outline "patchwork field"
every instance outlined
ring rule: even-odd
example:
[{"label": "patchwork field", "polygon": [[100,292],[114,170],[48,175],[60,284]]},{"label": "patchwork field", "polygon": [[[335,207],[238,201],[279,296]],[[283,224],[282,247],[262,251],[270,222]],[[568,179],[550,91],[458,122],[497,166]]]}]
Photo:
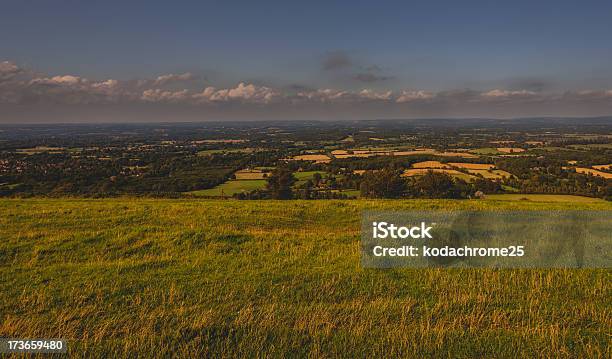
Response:
[{"label": "patchwork field", "polygon": [[466,209],[612,209],[611,203],[547,203],[516,201],[389,200],[319,201],[147,200],[125,199],[91,200],[0,200],[0,337],[56,337],[69,339],[70,357],[126,357],[138,352],[141,357],[248,357],[256,354],[262,357],[501,357],[506,358],[529,357],[611,357],[610,330],[612,326],[611,277],[609,270],[395,269],[391,270],[363,269],[359,263],[360,214],[367,209],[387,210]]}]

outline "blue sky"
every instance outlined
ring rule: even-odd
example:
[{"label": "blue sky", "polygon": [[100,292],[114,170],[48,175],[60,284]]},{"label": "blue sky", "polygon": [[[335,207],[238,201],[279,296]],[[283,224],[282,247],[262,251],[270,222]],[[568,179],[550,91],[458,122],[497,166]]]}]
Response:
[{"label": "blue sky", "polygon": [[0,59],[47,78],[69,75],[96,81],[115,79],[119,81],[154,79],[161,75],[190,73],[197,79],[177,86],[195,91],[210,86],[217,88],[232,88],[241,82],[290,92],[294,89],[331,89],[350,91],[426,91],[434,93],[468,89],[481,92],[494,90],[556,93],[587,91],[607,91],[612,88],[612,2],[608,1],[314,1],[98,1],[7,1],[0,5]]}]

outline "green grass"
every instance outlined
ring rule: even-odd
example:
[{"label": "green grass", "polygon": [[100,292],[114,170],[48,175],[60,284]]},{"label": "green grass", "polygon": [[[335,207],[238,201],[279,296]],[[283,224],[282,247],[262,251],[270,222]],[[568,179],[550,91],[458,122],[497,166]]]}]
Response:
[{"label": "green grass", "polygon": [[188,193],[195,196],[201,196],[205,197],[212,196],[231,196],[236,193],[245,192],[251,191],[257,189],[261,189],[266,186],[266,182],[265,178],[260,180],[231,180],[227,181],[222,184],[215,187],[211,189],[192,191]]},{"label": "green grass", "polygon": [[492,194],[485,197],[490,200],[517,201],[553,202],[580,203],[600,203],[605,201],[601,199],[581,196],[571,195],[540,194]]},{"label": "green grass", "polygon": [[0,200],[0,337],[41,338],[68,338],[70,357],[220,357],[510,357],[610,357],[610,330],[612,326],[611,277],[609,270],[363,269],[359,263],[360,216],[363,210],[502,209],[612,209],[611,203],[547,203],[512,201],[394,200],[314,201],[155,200],[149,199],[63,200],[36,199],[28,200]]},{"label": "green grass", "polygon": [[295,176],[298,181],[305,181],[309,179],[312,179],[315,173],[318,173],[323,177],[327,174],[323,171],[303,171],[301,172],[293,172],[294,178]]}]

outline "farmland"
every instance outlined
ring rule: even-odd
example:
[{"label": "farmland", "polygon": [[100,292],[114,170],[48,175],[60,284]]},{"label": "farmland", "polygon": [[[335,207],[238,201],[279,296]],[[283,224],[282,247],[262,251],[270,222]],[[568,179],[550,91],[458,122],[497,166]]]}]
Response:
[{"label": "farmland", "polygon": [[261,189],[265,187],[266,181],[262,179],[260,180],[255,180],[250,179],[246,180],[230,180],[211,189],[193,191],[189,193],[195,196],[214,197],[227,196],[231,196],[237,193],[250,191],[258,189]]},{"label": "farmland", "polygon": [[[612,199],[612,173],[606,165],[612,160],[610,122],[608,118],[587,119],[461,120],[393,120],[342,122],[286,122],[208,123],[113,125],[8,126],[0,131],[0,197],[62,196],[95,197],[141,196],[174,198],[198,196],[227,196],[247,201],[274,197],[262,182],[277,168],[285,168],[298,178],[287,196],[303,199],[346,199],[345,193],[364,193],[373,198],[471,198],[477,193],[492,194],[510,193],[575,195]],[[421,180],[428,169],[435,169],[435,178],[450,178],[453,189],[435,194],[420,188],[427,185]],[[405,185],[394,187],[395,194],[367,189],[373,186],[385,187],[382,180],[376,182],[375,177],[385,175],[383,169],[392,170]],[[316,180],[306,174],[318,172]]]},{"label": "farmland", "polygon": [[605,357],[610,355],[609,329],[612,325],[609,270],[570,270],[418,269],[366,270],[359,266],[360,213],[366,209],[391,210],[519,208],[530,209],[612,209],[610,203],[566,203],[511,201],[393,200],[311,201],[145,200],[127,199],[95,200],[0,200],[0,313],[0,335],[10,337],[60,337],[69,339],[69,352],[72,356],[93,357],[125,356],[136,351],[145,356],[242,356],[256,352],[266,356],[317,356],[323,353],[355,357],[389,355],[419,357],[521,357],[558,352],[567,357]]}]

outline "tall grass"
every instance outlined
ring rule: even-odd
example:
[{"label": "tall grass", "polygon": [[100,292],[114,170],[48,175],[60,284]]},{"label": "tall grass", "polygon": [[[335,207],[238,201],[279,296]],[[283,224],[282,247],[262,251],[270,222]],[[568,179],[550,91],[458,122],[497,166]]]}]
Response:
[{"label": "tall grass", "polygon": [[359,266],[360,212],[365,209],[401,210],[406,209],[529,208],[533,209],[566,208],[612,209],[608,203],[583,204],[429,200],[391,201],[228,201],[116,199],[100,200],[35,200],[0,200],[0,337],[41,337],[70,339],[69,352],[76,357],[141,355],[147,357],[170,356],[236,356],[525,357],[610,357],[612,324],[611,277],[609,270],[364,269]]}]

